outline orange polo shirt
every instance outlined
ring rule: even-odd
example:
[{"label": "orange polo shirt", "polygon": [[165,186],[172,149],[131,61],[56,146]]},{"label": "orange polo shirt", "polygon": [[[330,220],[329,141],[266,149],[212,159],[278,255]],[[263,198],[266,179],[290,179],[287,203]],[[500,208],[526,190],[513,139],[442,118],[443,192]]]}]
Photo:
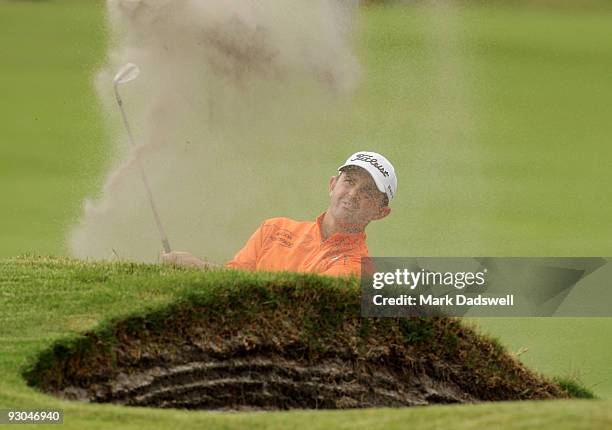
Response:
[{"label": "orange polo shirt", "polygon": [[226,264],[227,268],[244,269],[254,271],[282,271],[311,272],[334,276],[360,275],[361,269],[361,257],[368,257],[368,250],[365,242],[366,236],[364,232],[351,234],[343,233],[337,233],[323,241],[321,231],[321,223],[325,214],[324,212],[314,221],[304,221],[300,222],[282,217],[265,220],[231,261]]}]

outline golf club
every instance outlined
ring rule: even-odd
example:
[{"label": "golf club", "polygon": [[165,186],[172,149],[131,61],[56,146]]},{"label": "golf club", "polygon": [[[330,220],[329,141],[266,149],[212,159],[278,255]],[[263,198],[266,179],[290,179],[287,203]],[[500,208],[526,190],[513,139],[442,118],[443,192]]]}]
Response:
[{"label": "golf club", "polygon": [[[132,133],[127,118],[126,114],[123,108],[123,103],[118,90],[119,85],[127,83],[137,78],[140,72],[139,67],[132,63],[127,63],[118,71],[113,80],[115,96],[122,115],[123,120],[131,145],[136,148]],[[146,191],[156,224],[160,234],[163,248],[166,253],[172,252],[171,251],[170,245],[160,220],[146,174],[140,160],[136,157],[136,162],[138,166]]]}]

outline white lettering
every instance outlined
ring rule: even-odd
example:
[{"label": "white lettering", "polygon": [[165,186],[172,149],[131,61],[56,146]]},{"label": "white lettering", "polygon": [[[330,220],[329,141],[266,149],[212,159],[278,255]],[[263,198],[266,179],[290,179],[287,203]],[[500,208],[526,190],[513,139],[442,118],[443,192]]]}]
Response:
[{"label": "white lettering", "polygon": [[376,289],[380,289],[384,287],[384,282],[381,282],[383,277],[385,274],[385,272],[375,272],[373,275],[373,288]]}]

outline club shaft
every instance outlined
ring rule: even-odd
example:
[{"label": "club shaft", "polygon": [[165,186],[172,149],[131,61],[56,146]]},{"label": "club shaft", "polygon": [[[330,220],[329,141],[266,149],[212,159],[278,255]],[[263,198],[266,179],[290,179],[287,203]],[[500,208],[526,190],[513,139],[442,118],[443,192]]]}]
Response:
[{"label": "club shaft", "polygon": [[[139,158],[137,156],[135,160],[141,176],[153,214],[155,222],[159,231],[163,248],[166,253],[171,252],[171,248],[167,237],[159,216],[154,200],[150,187],[149,182]],[[116,87],[115,90],[116,99],[119,106],[131,146],[136,148],[136,146],[126,114],[124,110],[122,101]]]}]

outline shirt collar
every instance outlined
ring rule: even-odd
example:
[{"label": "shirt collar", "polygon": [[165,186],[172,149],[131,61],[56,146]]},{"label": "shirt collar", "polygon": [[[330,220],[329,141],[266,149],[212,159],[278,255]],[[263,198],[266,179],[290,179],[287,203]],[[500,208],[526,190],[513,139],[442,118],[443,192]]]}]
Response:
[{"label": "shirt collar", "polygon": [[[354,243],[357,242],[365,242],[366,238],[366,235],[364,231],[354,233],[343,233],[339,232],[332,235],[324,242],[336,242],[340,241],[349,240]],[[323,242],[322,227],[322,222],[326,213],[325,211],[316,218],[317,230],[319,241]]]}]

